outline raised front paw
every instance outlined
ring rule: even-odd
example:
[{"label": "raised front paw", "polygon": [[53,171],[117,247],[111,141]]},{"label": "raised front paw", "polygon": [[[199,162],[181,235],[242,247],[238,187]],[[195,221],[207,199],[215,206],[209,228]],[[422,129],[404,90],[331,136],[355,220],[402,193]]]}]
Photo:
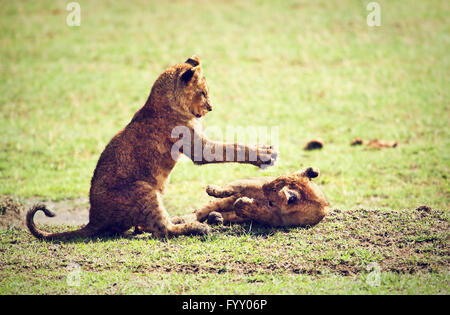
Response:
[{"label": "raised front paw", "polygon": [[274,165],[278,157],[278,153],[273,146],[261,145],[263,146],[259,146],[257,151],[258,155],[257,163],[256,165],[263,169]]},{"label": "raised front paw", "polygon": [[222,187],[215,185],[209,185],[206,187],[206,191],[209,196],[212,196],[218,198],[224,198],[233,195],[233,190],[231,189],[226,189]]}]

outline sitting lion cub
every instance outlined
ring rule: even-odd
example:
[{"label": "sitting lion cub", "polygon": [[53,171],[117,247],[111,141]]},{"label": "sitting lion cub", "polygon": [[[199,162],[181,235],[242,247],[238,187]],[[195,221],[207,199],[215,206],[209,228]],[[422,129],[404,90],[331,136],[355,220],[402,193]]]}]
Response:
[{"label": "sitting lion cub", "polygon": [[[320,222],[327,213],[329,204],[319,187],[310,180],[319,176],[319,169],[309,167],[293,174],[276,177],[265,177],[254,179],[236,181],[228,185],[221,187],[211,185],[206,188],[208,195],[218,198],[190,215],[190,220],[195,219],[201,222],[206,221],[211,224],[222,223],[238,223],[251,221],[273,226],[311,226]],[[180,222],[189,220],[189,216],[179,218]]]}]

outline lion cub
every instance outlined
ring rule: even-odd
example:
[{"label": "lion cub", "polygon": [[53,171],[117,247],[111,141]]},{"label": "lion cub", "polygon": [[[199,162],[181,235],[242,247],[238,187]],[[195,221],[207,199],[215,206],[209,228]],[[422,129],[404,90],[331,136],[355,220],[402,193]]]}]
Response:
[{"label": "lion cub", "polygon": [[[202,135],[199,118],[212,110],[207,84],[202,72],[199,57],[193,56],[183,63],[170,67],[158,77],[144,106],[136,112],[130,123],[126,127],[113,137],[100,156],[91,181],[89,223],[79,230],[61,233],[47,233],[36,228],[33,219],[35,213],[41,209],[48,216],[55,215],[40,203],[27,212],[27,226],[35,237],[43,239],[52,239],[80,237],[88,237],[106,232],[121,233],[133,227],[137,227],[158,237],[173,236],[184,234],[207,234],[210,227],[199,222],[176,224],[172,223],[161,199],[166,181],[180,154],[184,154],[193,160],[195,164],[234,162],[253,164],[257,166],[272,165],[276,159],[276,152],[270,147],[251,147],[233,143],[224,144],[212,141]],[[189,131],[191,136],[179,147],[173,145],[179,140],[173,137],[173,130],[180,126]],[[213,159],[203,156],[203,150],[197,150],[199,143],[210,148],[215,152],[223,152],[223,157]],[[230,159],[229,152],[234,153]]]},{"label": "lion cub", "polygon": [[[206,221],[212,224],[221,222],[226,223],[238,223],[252,221],[272,226],[311,226],[320,222],[327,213],[329,204],[319,187],[310,180],[319,176],[319,170],[311,167],[289,175],[280,176],[276,178],[268,177],[238,181],[222,187],[214,186],[208,186],[206,192],[211,196],[218,198],[202,208],[195,211],[191,217],[201,222]],[[188,216],[180,218],[188,221]]]}]

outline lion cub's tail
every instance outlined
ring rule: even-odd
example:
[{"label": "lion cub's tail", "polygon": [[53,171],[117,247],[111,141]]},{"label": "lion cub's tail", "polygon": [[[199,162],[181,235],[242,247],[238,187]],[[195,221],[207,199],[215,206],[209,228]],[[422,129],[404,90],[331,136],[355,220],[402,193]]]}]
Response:
[{"label": "lion cub's tail", "polygon": [[93,228],[89,223],[84,227],[78,230],[60,233],[49,233],[41,230],[37,228],[35,224],[33,219],[36,212],[42,210],[47,217],[53,217],[56,215],[47,208],[44,204],[36,204],[27,212],[26,219],[26,224],[32,235],[39,239],[48,240],[67,239],[71,239],[77,237],[88,237],[96,235],[98,232],[98,230]]}]

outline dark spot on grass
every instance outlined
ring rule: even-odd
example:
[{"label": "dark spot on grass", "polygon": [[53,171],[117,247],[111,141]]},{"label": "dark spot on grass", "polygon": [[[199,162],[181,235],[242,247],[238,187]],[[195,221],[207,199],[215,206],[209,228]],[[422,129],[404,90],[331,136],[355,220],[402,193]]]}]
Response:
[{"label": "dark spot on grass", "polygon": [[421,211],[429,213],[432,211],[432,208],[427,206],[421,206],[419,207],[415,210],[420,211]]}]

